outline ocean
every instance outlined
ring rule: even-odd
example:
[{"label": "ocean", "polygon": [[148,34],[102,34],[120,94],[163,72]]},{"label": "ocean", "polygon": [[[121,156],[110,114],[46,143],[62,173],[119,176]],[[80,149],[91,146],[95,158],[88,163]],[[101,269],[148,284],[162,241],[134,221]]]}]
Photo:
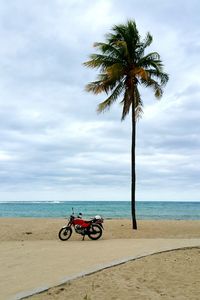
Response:
[{"label": "ocean", "polygon": [[[124,201],[47,201],[43,202],[37,201],[17,201],[15,202],[0,202],[0,217],[24,217],[47,218],[60,218],[67,217],[72,213],[72,206],[76,214],[82,212],[84,218],[91,217],[98,214],[102,216],[106,219],[119,218],[131,218],[131,206],[130,202]],[[146,220],[200,220],[200,202],[181,202],[139,201],[136,204],[136,211],[137,219]]]}]

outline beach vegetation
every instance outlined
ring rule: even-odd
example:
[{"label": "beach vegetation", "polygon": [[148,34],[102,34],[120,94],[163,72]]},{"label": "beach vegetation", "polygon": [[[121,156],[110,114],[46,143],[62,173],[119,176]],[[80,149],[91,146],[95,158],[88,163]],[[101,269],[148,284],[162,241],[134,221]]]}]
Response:
[{"label": "beach vegetation", "polygon": [[141,118],[143,111],[143,102],[140,91],[143,87],[152,89],[156,99],[160,99],[163,94],[163,89],[168,81],[168,74],[164,72],[162,62],[158,52],[154,52],[146,53],[146,49],[152,44],[153,38],[149,31],[144,38],[141,38],[134,20],[129,20],[124,24],[114,25],[110,33],[106,34],[104,42],[97,42],[93,44],[97,52],[90,55],[89,60],[84,63],[86,67],[98,69],[99,73],[96,80],[86,85],[86,90],[96,95],[103,93],[107,95],[106,99],[97,106],[97,113],[108,111],[115,101],[118,100],[122,106],[122,111],[121,120],[123,121],[131,110],[131,116],[132,132],[131,136],[132,140],[131,155],[131,203],[132,225],[133,229],[137,229],[136,213],[135,206],[136,175],[135,160],[136,132],[136,121]]}]

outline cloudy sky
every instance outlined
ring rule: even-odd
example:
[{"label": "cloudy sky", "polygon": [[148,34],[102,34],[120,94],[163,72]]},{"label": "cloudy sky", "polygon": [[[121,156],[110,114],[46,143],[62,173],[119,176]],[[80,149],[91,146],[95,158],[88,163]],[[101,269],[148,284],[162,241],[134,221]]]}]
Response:
[{"label": "cloudy sky", "polygon": [[172,0],[167,1],[153,0],[138,1],[132,0],[25,0],[0,0],[0,201],[19,200],[130,200],[130,118],[120,122],[121,107],[116,103],[109,112],[101,115],[96,115],[96,107],[99,102],[105,99],[104,95],[98,97],[86,93],[83,86],[95,78],[96,72],[85,68],[82,64],[94,50],[92,46],[95,41],[103,41],[105,33],[109,32],[114,24],[122,23],[129,19],[134,19],[142,36],[149,30],[154,38],[151,49],[159,52],[164,63],[166,72],[170,74],[170,79],[161,102],[157,102],[150,91],[141,91],[145,105],[143,119],[137,124],[137,200],[200,200],[200,183],[199,179],[200,167],[200,141],[199,137],[200,127],[200,21],[199,17],[200,7],[199,1],[195,0],[188,1]]}]

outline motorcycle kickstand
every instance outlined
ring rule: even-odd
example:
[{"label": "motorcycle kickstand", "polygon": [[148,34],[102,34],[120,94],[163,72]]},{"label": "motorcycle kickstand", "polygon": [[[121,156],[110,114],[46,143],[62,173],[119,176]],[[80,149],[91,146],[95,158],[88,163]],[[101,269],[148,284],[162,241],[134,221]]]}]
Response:
[{"label": "motorcycle kickstand", "polygon": [[85,237],[85,235],[83,235],[82,241],[84,241]]}]

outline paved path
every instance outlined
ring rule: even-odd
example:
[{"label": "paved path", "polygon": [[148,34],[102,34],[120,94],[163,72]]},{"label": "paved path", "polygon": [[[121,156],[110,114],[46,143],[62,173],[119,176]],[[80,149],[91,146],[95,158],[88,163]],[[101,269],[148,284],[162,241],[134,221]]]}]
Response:
[{"label": "paved path", "polygon": [[118,240],[81,241],[69,241],[65,242],[57,241],[35,241],[13,242],[0,242],[0,299],[4,300],[9,299],[15,300],[65,282],[69,280],[95,271],[127,261],[155,253],[179,248],[188,247],[200,246],[200,239],[123,239]]}]

